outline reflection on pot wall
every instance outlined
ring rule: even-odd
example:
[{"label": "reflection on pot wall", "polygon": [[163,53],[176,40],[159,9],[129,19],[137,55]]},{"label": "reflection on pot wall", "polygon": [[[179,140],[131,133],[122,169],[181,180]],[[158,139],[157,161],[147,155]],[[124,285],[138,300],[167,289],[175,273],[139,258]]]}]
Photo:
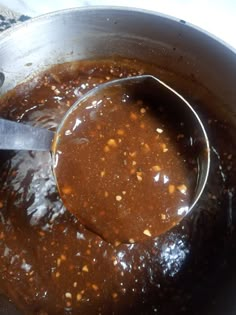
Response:
[{"label": "reflection on pot wall", "polygon": [[148,2],[141,0],[136,1],[132,0],[128,2],[124,0],[117,1],[97,0],[71,0],[67,1],[61,0],[54,2],[36,0],[32,2],[28,0],[21,1],[17,0],[11,0],[11,2],[5,0],[1,0],[0,4],[22,14],[30,16],[36,16],[50,12],[63,9],[88,6],[107,5],[122,6],[126,6],[151,10],[169,15],[186,21],[196,25],[206,30],[224,40],[236,48],[236,42],[233,30],[236,29],[236,23],[235,19],[236,9],[236,5],[235,1],[231,0],[206,1],[202,0],[190,0],[186,2],[185,0],[172,0]]}]

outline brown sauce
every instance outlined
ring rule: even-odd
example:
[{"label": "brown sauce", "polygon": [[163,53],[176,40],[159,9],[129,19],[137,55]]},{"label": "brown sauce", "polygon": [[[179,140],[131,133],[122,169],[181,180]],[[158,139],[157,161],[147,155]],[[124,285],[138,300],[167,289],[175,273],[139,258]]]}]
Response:
[{"label": "brown sauce", "polygon": [[27,89],[27,84],[21,86],[1,100],[1,116],[10,119],[48,128],[55,130],[62,117],[78,96],[100,83],[120,76],[137,75],[145,72],[156,75],[175,88],[177,81],[182,89],[177,89],[193,103],[207,127],[211,145],[211,170],[205,191],[193,212],[170,231],[158,237],[134,244],[111,245],[87,229],[63,206],[57,191],[51,168],[51,157],[49,153],[21,152],[0,152],[0,292],[7,296],[26,314],[50,315],[57,314],[127,314],[131,311],[135,314],[195,314],[210,314],[207,308],[212,307],[215,315],[220,310],[222,291],[226,292],[227,285],[235,276],[236,237],[235,232],[235,199],[234,195],[236,172],[234,160],[236,145],[232,130],[236,129],[216,108],[220,108],[221,102],[200,85],[196,94],[196,83],[160,69],[134,61],[112,60],[81,62],[59,66],[47,72],[40,78],[33,80]]},{"label": "brown sauce", "polygon": [[[137,94],[126,89],[113,87],[86,100],[70,113],[59,132],[56,155],[55,170],[58,186],[65,206],[87,227],[113,244],[130,243],[157,236],[169,229],[179,222],[188,212],[191,205],[191,197],[198,172],[195,151],[186,135],[185,125],[175,117],[168,117],[166,106],[156,99],[148,102],[142,99],[137,99]],[[175,104],[169,104],[172,108]]]}]

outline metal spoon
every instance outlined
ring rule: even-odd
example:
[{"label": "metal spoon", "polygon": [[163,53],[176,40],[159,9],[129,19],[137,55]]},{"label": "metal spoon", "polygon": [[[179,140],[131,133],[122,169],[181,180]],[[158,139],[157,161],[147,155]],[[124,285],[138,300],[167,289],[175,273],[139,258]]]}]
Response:
[{"label": "metal spoon", "polygon": [[[188,102],[178,93],[173,89],[163,82],[155,77],[150,75],[138,76],[115,80],[102,84],[88,92],[71,107],[64,117],[55,133],[46,129],[36,128],[31,126],[2,119],[0,119],[0,149],[11,150],[25,150],[48,151],[52,151],[55,162],[58,141],[61,136],[61,132],[65,122],[69,119],[71,114],[75,111],[79,111],[81,106],[92,103],[100,93],[113,93],[118,89],[123,89],[136,96],[142,99],[149,98],[163,102],[164,105],[168,107],[169,114],[183,122],[187,132],[191,132],[200,144],[203,149],[199,151],[198,162],[198,176],[193,198],[190,206],[188,212],[195,206],[203,191],[207,181],[210,164],[210,154],[209,143],[207,135],[203,125],[198,115]],[[57,177],[55,171],[54,176]]]}]

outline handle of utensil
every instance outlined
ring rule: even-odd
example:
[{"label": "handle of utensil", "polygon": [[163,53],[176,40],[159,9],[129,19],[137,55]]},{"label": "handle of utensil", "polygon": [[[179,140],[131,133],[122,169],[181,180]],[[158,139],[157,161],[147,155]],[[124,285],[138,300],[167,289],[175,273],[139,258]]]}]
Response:
[{"label": "handle of utensil", "polygon": [[15,122],[0,118],[0,150],[24,150],[47,151],[51,150],[52,141],[54,137],[54,132],[46,129],[35,127],[21,123]]}]

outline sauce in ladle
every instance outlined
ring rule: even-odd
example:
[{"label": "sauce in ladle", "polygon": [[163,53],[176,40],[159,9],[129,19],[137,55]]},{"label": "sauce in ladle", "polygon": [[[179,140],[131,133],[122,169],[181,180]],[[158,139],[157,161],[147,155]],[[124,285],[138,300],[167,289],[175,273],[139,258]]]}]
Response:
[{"label": "sauce in ladle", "polygon": [[56,143],[55,162],[55,170],[60,194],[67,209],[75,215],[88,228],[106,240],[114,244],[125,243],[131,243],[159,235],[178,223],[187,213],[191,204],[197,179],[198,170],[196,153],[193,147],[193,142],[182,121],[169,113],[168,109],[156,100],[138,98],[123,89],[114,89],[108,93],[102,92],[84,101],[73,111],[69,114],[63,123]]}]

